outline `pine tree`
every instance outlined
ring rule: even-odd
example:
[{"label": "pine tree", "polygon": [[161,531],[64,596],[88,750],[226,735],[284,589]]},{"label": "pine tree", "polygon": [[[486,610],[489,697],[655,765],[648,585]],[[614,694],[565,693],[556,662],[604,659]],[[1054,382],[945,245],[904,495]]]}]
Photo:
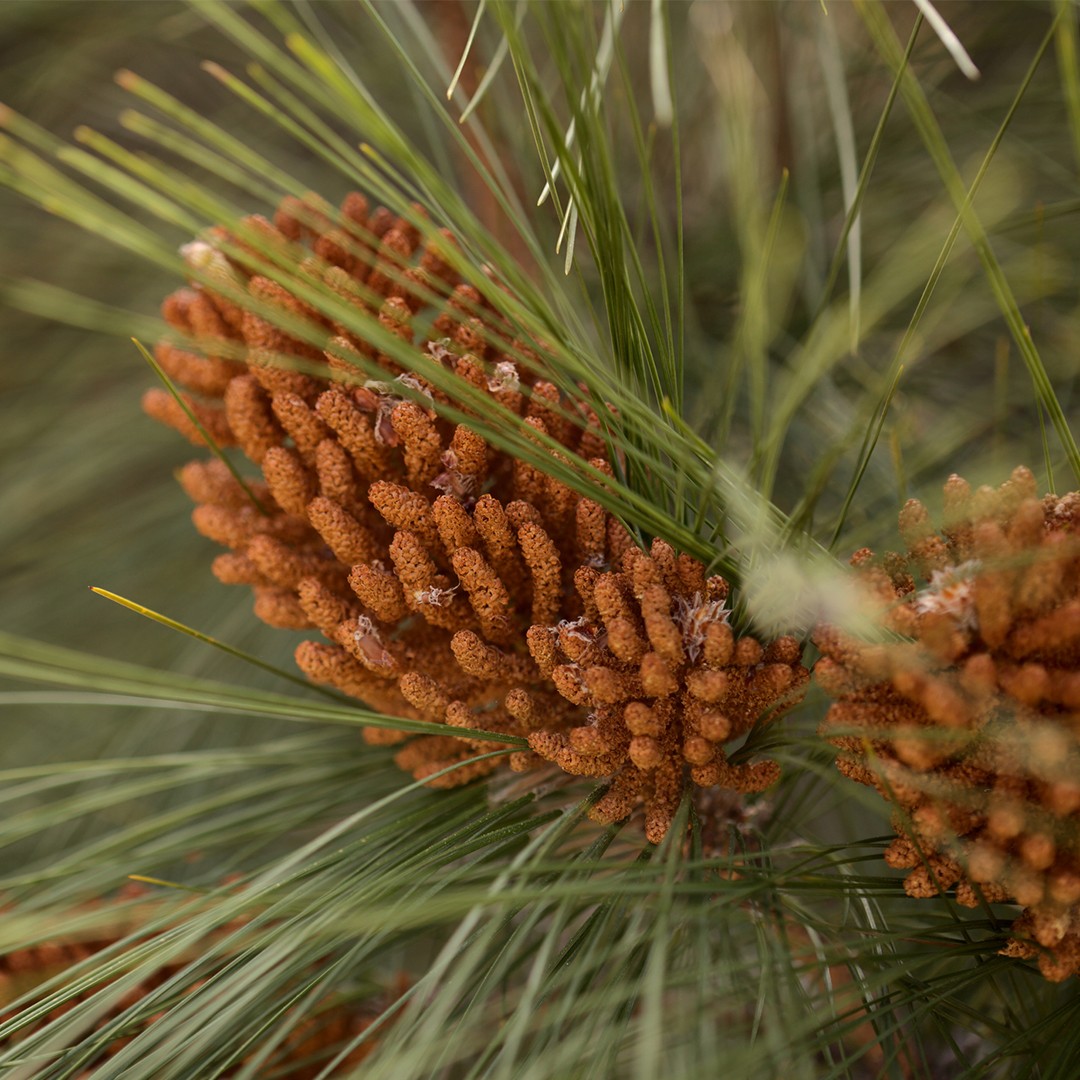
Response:
[{"label": "pine tree", "polygon": [[1072,5],[880,5],[510,2],[122,5],[11,5],[0,153],[8,250],[0,254],[9,346],[3,546],[12,559],[0,660],[10,748],[3,786],[0,1065],[13,1077],[698,1077],[1073,1076],[1080,883],[1080,599],[1080,455],[1069,425],[1080,383],[1073,354],[1074,178],[1080,155],[1078,32]]}]

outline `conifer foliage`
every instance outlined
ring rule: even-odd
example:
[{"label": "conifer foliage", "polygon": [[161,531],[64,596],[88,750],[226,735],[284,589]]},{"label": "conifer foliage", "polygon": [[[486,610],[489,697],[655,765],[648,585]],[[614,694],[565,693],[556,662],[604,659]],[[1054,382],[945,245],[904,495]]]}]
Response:
[{"label": "conifer foliage", "polygon": [[[0,205],[14,241],[0,247],[0,293],[12,309],[12,405],[4,407],[0,547],[12,553],[0,654],[8,748],[0,788],[0,1074],[54,1080],[326,1080],[563,1080],[568,1077],[922,1078],[1075,1077],[1080,1038],[1080,453],[1075,439],[1080,43],[1075,5],[894,3],[698,2],[192,0],[140,5],[60,5],[89,58],[123,64],[106,120],[66,56],[39,74],[51,5],[9,5],[25,48],[0,52],[0,98],[17,71],[29,90],[0,109]],[[40,318],[69,323],[60,357]]]}]

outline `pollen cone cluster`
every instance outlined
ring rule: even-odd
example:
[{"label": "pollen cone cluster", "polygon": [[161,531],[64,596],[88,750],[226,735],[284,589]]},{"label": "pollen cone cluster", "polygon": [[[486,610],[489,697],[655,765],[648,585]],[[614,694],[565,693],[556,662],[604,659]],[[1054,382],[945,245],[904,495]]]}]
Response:
[{"label": "pollen cone cluster", "polygon": [[946,483],[943,528],[935,531],[924,505],[912,499],[901,512],[900,527],[908,551],[876,559],[865,549],[852,559],[869,592],[880,602],[884,625],[897,639],[869,645],[826,626],[814,638],[824,654],[814,673],[836,700],[826,717],[822,732],[842,751],[838,766],[847,776],[875,788],[898,809],[894,821],[899,837],[885,852],[889,865],[910,871],[904,885],[910,895],[924,898],[952,888],[961,905],[1012,901],[1024,907],[1004,951],[1008,956],[1037,957],[1041,973],[1056,982],[1080,971],[1080,493],[1039,498],[1032,473],[1019,467],[1002,487],[973,490],[957,475]]},{"label": "pollen cone cluster", "polygon": [[[806,678],[795,641],[735,640],[727,624],[726,584],[660,541],[646,555],[616,519],[537,467],[494,448],[466,424],[450,424],[433,407],[447,398],[413,371],[404,370],[347,326],[332,322],[238,258],[236,240],[221,232],[188,249],[188,259],[203,270],[202,281],[169,296],[162,310],[187,344],[159,343],[158,362],[189,392],[186,402],[216,443],[239,447],[263,472],[252,491],[264,514],[219,461],[194,462],[181,472],[199,531],[230,549],[213,564],[220,581],[253,587],[256,614],[273,626],[319,629],[325,640],[302,643],[296,661],[312,680],[334,686],[388,714],[522,736],[531,748],[511,754],[510,767],[521,771],[550,760],[573,774],[615,778],[610,792],[593,810],[599,821],[620,820],[644,799],[649,839],[662,838],[681,796],[686,767],[696,783],[756,791],[776,777],[775,764],[730,765],[719,744],[746,731],[766,708],[793,699]],[[544,360],[513,339],[477,290],[459,282],[440,254],[452,240],[421,247],[417,229],[351,194],[336,212],[314,199],[285,201],[272,223],[252,218],[247,224],[271,250],[292,251],[304,273],[476,389],[486,399],[515,413],[525,434],[546,435],[605,475],[611,472],[597,415],[583,399],[568,397],[544,376]],[[365,729],[370,742],[403,744],[395,760],[416,778],[451,787],[493,770],[495,759],[453,767],[493,747],[481,740]],[[201,443],[199,431],[166,392],[153,390],[145,400],[146,411]],[[277,328],[291,316],[324,334],[322,350]],[[374,360],[386,377],[364,383],[357,358]]]}]

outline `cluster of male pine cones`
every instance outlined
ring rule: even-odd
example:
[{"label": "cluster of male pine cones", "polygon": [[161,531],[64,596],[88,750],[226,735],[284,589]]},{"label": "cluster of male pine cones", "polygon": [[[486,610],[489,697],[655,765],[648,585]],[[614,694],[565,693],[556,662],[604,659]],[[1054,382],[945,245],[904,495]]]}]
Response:
[{"label": "cluster of male pine cones", "polygon": [[[193,462],[181,472],[199,531],[230,549],[213,563],[220,581],[253,587],[256,613],[272,626],[319,629],[325,640],[304,642],[295,653],[299,666],[313,681],[330,684],[387,714],[521,736],[530,748],[510,754],[510,768],[521,771],[552,762],[568,773],[613,781],[590,815],[602,823],[622,820],[643,802],[647,839],[662,840],[681,801],[686,775],[697,785],[759,791],[779,775],[775,762],[730,763],[723,745],[795,702],[809,677],[793,637],[761,644],[730,629],[726,582],[658,539],[645,551],[615,517],[544,471],[494,447],[465,423],[448,423],[435,408],[450,398],[267,275],[267,260],[221,228],[186,249],[200,281],[167,297],[162,310],[177,337],[158,344],[155,354],[199,424],[163,389],[147,393],[145,410],[201,444],[200,426],[220,447],[237,446],[263,473],[248,493],[219,460]],[[603,427],[584,395],[567,394],[546,376],[544,355],[516,340],[479,290],[459,280],[445,257],[452,238],[440,232],[425,244],[415,224],[369,205],[355,192],[336,210],[315,197],[284,199],[273,220],[247,218],[243,227],[263,251],[290,256],[297,273],[325,288],[514,415],[520,428],[548,437],[605,476],[612,473]],[[492,744],[453,735],[412,736],[391,729],[366,729],[369,742],[402,743],[395,760],[415,777],[444,787],[492,772],[498,759],[472,760]],[[365,379],[361,357],[379,366],[380,379]]]},{"label": "cluster of male pine cones", "polygon": [[[519,424],[608,477],[613,471],[603,424],[585,395],[558,388],[540,348],[518,341],[482,291],[460,280],[446,257],[453,240],[444,230],[424,240],[415,223],[369,205],[354,192],[336,210],[314,196],[284,199],[272,222],[253,216],[242,224],[260,251],[220,227],[186,249],[199,280],[167,297],[162,311],[176,334],[156,347],[157,362],[184,390],[185,409],[164,389],[147,393],[145,409],[196,442],[238,447],[263,475],[246,487],[218,460],[193,461],[180,473],[199,531],[230,550],[213,563],[220,581],[253,587],[258,617],[274,626],[321,631],[295,653],[303,672],[387,714],[519,736],[529,745],[508,755],[518,772],[551,763],[570,774],[611,780],[590,815],[603,824],[623,820],[643,804],[645,836],[659,843],[671,825],[686,784],[751,793],[771,785],[780,771],[774,761],[730,762],[723,746],[798,702],[809,678],[795,637],[760,642],[732,631],[726,581],[659,539],[643,548],[617,518],[545,471],[490,444],[467,423],[477,412],[378,350],[365,335],[320,313],[267,269],[267,251],[427,358],[458,376]],[[865,549],[851,560],[879,607],[882,640],[863,642],[833,627],[819,626],[817,678],[834,698],[822,731],[840,749],[839,769],[893,803],[898,837],[885,854],[913,897],[954,889],[961,904],[1012,901],[1023,907],[1005,952],[1035,957],[1048,979],[1080,972],[1080,549],[1080,495],[1038,498],[1032,474],[1019,468],[1002,488],[973,491],[957,476],[947,483],[944,527],[936,532],[923,505],[912,500],[900,516],[907,552],[876,559]],[[498,767],[480,738],[368,728],[369,742],[398,745],[398,766],[437,787],[465,783]],[[467,419],[450,423],[437,407],[446,403]]]},{"label": "cluster of male pine cones", "polygon": [[814,638],[824,655],[814,670],[819,683],[837,699],[826,716],[822,731],[841,751],[839,767],[848,777],[877,789],[894,807],[897,838],[885,852],[889,865],[909,871],[904,882],[909,895],[926,898],[953,888],[961,905],[1014,901],[1023,908],[1004,953],[1037,959],[1042,974],[1056,982],[1080,972],[1080,493],[1040,498],[1030,471],[1019,467],[1002,487],[974,490],[957,475],[946,483],[943,527],[936,531],[924,506],[912,499],[901,512],[900,527],[908,551],[876,559],[865,549],[851,560],[868,589],[879,601],[882,626],[897,639],[863,642],[830,627],[820,628]]}]

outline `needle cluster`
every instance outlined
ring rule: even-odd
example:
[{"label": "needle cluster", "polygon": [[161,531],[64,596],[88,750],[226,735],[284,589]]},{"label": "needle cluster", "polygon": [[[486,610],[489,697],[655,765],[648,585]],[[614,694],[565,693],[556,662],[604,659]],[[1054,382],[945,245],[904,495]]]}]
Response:
[{"label": "needle cluster", "polygon": [[[0,1022],[9,1018],[2,1005],[97,954],[115,953],[120,944],[156,914],[152,890],[135,882],[127,884],[115,897],[85,903],[82,915],[99,915],[94,931],[47,940],[0,955]],[[313,1080],[322,1073],[326,1062],[340,1052],[347,1043],[360,1035],[396,997],[408,990],[408,982],[399,976],[392,991],[357,1000],[340,993],[327,996],[307,1017],[296,1023],[279,1045],[272,1059],[274,1072],[293,1080]],[[93,1031],[101,1031],[174,982],[194,959],[194,955],[181,955],[159,966],[147,978],[130,987],[104,1010],[97,1006]],[[92,1077],[96,1068],[115,1056],[166,1012],[146,1012],[145,1016],[131,1024],[125,1034],[100,1043],[80,1077]],[[21,1030],[16,1039],[24,1039],[51,1022],[58,1022],[65,1012],[91,1002],[101,987],[95,986],[52,1010],[43,1009],[37,1023]],[[346,1052],[339,1064],[356,1066],[373,1052],[377,1042],[372,1039]],[[218,929],[211,937],[215,945],[244,930],[245,919],[238,919]],[[211,982],[212,974],[186,984],[184,994],[194,994]],[[246,1059],[222,1075],[234,1075],[247,1063]]]}]

